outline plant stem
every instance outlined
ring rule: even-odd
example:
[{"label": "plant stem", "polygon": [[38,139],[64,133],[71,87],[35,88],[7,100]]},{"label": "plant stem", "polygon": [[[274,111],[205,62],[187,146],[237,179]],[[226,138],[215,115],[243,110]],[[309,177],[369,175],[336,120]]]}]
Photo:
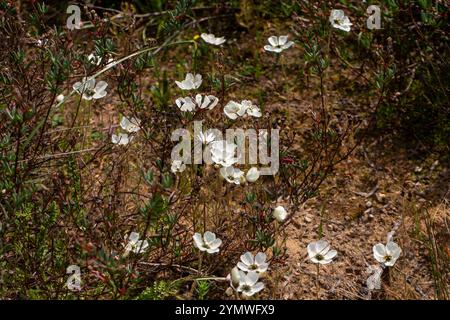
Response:
[{"label": "plant stem", "polygon": [[316,295],[318,301],[319,299],[320,293],[319,276],[320,267],[319,264],[316,264],[317,271],[316,284],[316,292],[317,290]]},{"label": "plant stem", "polygon": [[210,280],[220,281],[224,281],[228,280],[224,277],[204,277],[200,278],[196,278],[192,280],[195,281],[203,281]]},{"label": "plant stem", "polygon": [[203,255],[201,251],[199,253],[199,260],[198,269],[198,273],[201,274],[201,269],[203,257]]},{"label": "plant stem", "polygon": [[276,57],[276,62],[275,66],[277,67],[278,66],[280,61],[281,55],[282,54],[278,53],[276,55],[277,59]]},{"label": "plant stem", "polygon": [[389,267],[387,268],[388,274],[388,279],[387,277],[388,284],[389,286],[392,282],[392,280],[391,267]]}]

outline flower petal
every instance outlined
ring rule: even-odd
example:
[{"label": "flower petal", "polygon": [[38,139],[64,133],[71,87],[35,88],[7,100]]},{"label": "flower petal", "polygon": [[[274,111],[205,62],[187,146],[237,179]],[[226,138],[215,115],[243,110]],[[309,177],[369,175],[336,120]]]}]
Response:
[{"label": "flower petal", "polygon": [[281,47],[281,49],[285,50],[286,49],[290,48],[294,43],[295,42],[290,41],[288,42]]},{"label": "flower petal", "polygon": [[128,239],[129,239],[129,242],[136,243],[137,243],[137,242],[139,239],[139,233],[135,232],[131,232]]},{"label": "flower petal", "polygon": [[212,249],[215,249],[220,247],[222,243],[222,240],[218,238],[217,237],[214,241],[209,244]]},{"label": "flower petal", "polygon": [[208,108],[209,109],[211,110],[212,109],[218,104],[219,100],[218,98],[212,95],[208,95],[207,97],[212,101]]},{"label": "flower petal", "polygon": [[259,282],[255,284],[252,289],[253,294],[257,293],[264,289],[264,284],[261,282]]},{"label": "flower petal", "polygon": [[330,246],[328,242],[324,240],[320,240],[316,242],[316,246],[317,254],[325,255],[328,251]]},{"label": "flower petal", "polygon": [[387,254],[386,249],[386,247],[382,244],[380,243],[373,246],[373,250],[374,258],[379,262],[383,263],[385,262],[384,259]]},{"label": "flower petal", "polygon": [[90,78],[86,80],[84,77],[83,82],[84,80],[85,89],[89,90],[93,90],[95,86],[95,78]]},{"label": "flower petal", "polygon": [[393,257],[391,258],[397,260],[400,255],[402,250],[401,249],[395,242],[388,242],[386,246],[386,251],[389,256]]},{"label": "flower petal", "polygon": [[261,252],[259,252],[255,257],[255,263],[258,265],[265,263],[266,259],[267,258],[265,253]]},{"label": "flower petal", "polygon": [[261,263],[260,265],[259,263],[258,270],[260,273],[265,272],[267,271],[269,264],[267,263]]},{"label": "flower petal", "polygon": [[175,81],[176,85],[181,89],[186,89],[186,88],[183,82],[177,81]]},{"label": "flower petal", "polygon": [[92,97],[95,99],[99,99],[104,97],[108,94],[107,93],[106,91],[96,91]]},{"label": "flower petal", "polygon": [[210,103],[211,102],[209,97],[207,96],[205,96],[203,102],[199,107],[202,109],[206,108]]},{"label": "flower petal", "polygon": [[111,139],[113,144],[125,145],[129,143],[131,140],[131,138],[127,135],[129,134],[119,133],[118,135],[114,134],[112,134]]},{"label": "flower petal", "polygon": [[142,250],[146,250],[148,248],[149,244],[147,240],[143,240],[142,243],[141,251]]},{"label": "flower petal", "polygon": [[274,36],[272,36],[268,38],[268,42],[274,47],[278,46],[279,42],[278,41],[278,37]]},{"label": "flower petal", "polygon": [[203,239],[200,233],[195,233],[193,237],[194,243],[194,245],[198,248],[199,248],[204,245]]},{"label": "flower petal", "polygon": [[82,89],[81,89],[83,85],[82,82],[77,82],[73,84],[73,89],[78,92],[81,93]]},{"label": "flower petal", "polygon": [[103,81],[99,81],[95,86],[95,91],[101,92],[99,91],[104,91],[108,85],[107,82]]},{"label": "flower petal", "polygon": [[279,36],[278,41],[278,45],[281,46],[285,45],[288,39],[288,36],[284,35],[286,36]]},{"label": "flower petal", "polygon": [[246,176],[246,180],[249,182],[253,182],[257,181],[260,176],[260,172],[259,171],[256,167],[252,167],[247,173]]},{"label": "flower petal", "polygon": [[312,242],[308,244],[307,249],[309,258],[312,259],[316,256],[317,252],[316,247],[316,242]]},{"label": "flower petal", "polygon": [[324,259],[327,260],[331,260],[337,255],[337,251],[335,250],[331,250],[329,251],[324,255]]},{"label": "flower petal", "polygon": [[255,272],[251,271],[249,271],[246,276],[245,281],[247,285],[252,286],[257,282],[259,278],[259,274]]},{"label": "flower petal", "polygon": [[240,256],[241,261],[247,265],[251,265],[254,264],[254,258],[252,254],[249,252],[248,252],[244,253],[244,254]]},{"label": "flower petal", "polygon": [[196,74],[193,82],[194,83],[194,87],[196,90],[199,86],[200,88],[200,86],[202,82],[202,75],[198,74]]},{"label": "flower petal", "polygon": [[309,259],[314,263],[322,263],[320,261],[315,258],[315,256]]},{"label": "flower petal", "polygon": [[392,259],[392,257],[390,261],[385,261],[383,262],[385,266],[390,267],[394,266],[394,265],[396,261],[396,259]]},{"label": "flower petal", "polygon": [[219,248],[211,249],[213,248],[209,248],[205,250],[208,251],[206,252],[210,254],[219,252],[220,250]]},{"label": "flower petal", "polygon": [[237,267],[243,271],[247,271],[245,272],[251,271],[248,266],[240,261],[237,263]]},{"label": "flower petal", "polygon": [[200,106],[198,107],[202,108],[201,106],[203,98],[201,94],[197,94],[195,97],[195,99],[197,106]]},{"label": "flower petal", "polygon": [[137,241],[134,247],[134,253],[141,253],[145,251],[148,246],[148,244],[147,240],[140,240],[138,241]]},{"label": "flower petal", "polygon": [[280,47],[274,47],[269,45],[265,45],[264,48],[267,52],[268,51],[279,53],[283,51],[282,50]]},{"label": "flower petal", "polygon": [[203,238],[204,238],[205,243],[209,245],[216,240],[216,235],[213,233],[209,231],[206,231],[204,234]]}]

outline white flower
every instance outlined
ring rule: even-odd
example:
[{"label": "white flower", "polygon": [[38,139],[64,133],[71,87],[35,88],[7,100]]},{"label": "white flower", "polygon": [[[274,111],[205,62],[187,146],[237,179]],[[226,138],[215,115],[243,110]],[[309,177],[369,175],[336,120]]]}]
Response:
[{"label": "white flower", "polygon": [[230,101],[224,108],[224,112],[227,117],[233,120],[237,119],[238,117],[242,116],[246,113],[251,116],[257,117],[261,117],[262,115],[261,110],[249,100],[244,100],[240,102],[242,103],[238,103],[234,101]]},{"label": "white flower", "polygon": [[239,160],[234,156],[237,145],[233,143],[229,143],[223,139],[218,141],[214,141],[210,143],[210,147],[211,159],[214,163],[218,164],[224,167],[229,167],[236,163]]},{"label": "white flower", "polygon": [[242,292],[245,296],[251,296],[260,291],[264,288],[264,284],[262,282],[258,282],[259,276],[259,274],[255,272],[248,272],[246,275],[244,272],[240,271],[239,281],[239,285],[237,289],[238,292]]},{"label": "white flower", "polygon": [[286,218],[288,214],[287,213],[283,206],[278,206],[274,209],[273,214],[274,217],[278,222],[282,223]]},{"label": "white flower", "polygon": [[191,73],[187,73],[187,74],[184,81],[178,82],[180,81],[175,81],[175,82],[180,89],[185,90],[190,90],[199,88],[202,82],[202,77],[200,74],[196,74],[194,78],[194,75]]},{"label": "white flower", "polygon": [[239,257],[241,261],[237,263],[237,267],[243,271],[249,272],[250,271],[260,273],[267,271],[268,267],[268,263],[266,263],[266,256],[263,252],[259,252],[255,257],[249,252],[247,252]]},{"label": "white flower", "polygon": [[308,255],[312,262],[322,264],[327,264],[331,262],[333,258],[337,255],[337,251],[335,250],[330,250],[330,246],[328,242],[324,240],[318,240],[320,241],[310,243],[307,247]]},{"label": "white flower", "polygon": [[73,89],[79,93],[80,94],[82,94],[82,98],[86,100],[99,99],[105,97],[107,93],[105,90],[108,85],[105,81],[99,81],[96,85],[96,80],[93,78],[83,78],[83,82],[77,82],[73,85]]},{"label": "white flower", "polygon": [[[94,53],[90,53],[87,58],[90,63],[98,66],[99,65],[100,65],[103,59],[101,58],[103,57],[98,56]],[[113,58],[109,58],[107,62],[107,67],[115,64],[115,62]]]},{"label": "white flower", "polygon": [[118,134],[112,134],[111,139],[113,144],[123,145],[127,145],[132,139],[132,137],[125,133],[120,133]]},{"label": "white flower", "polygon": [[218,98],[212,95],[205,95],[204,98],[201,94],[197,94],[195,98],[197,105],[200,109],[204,109],[207,108],[210,110],[214,108],[217,104],[219,100]]},{"label": "white flower", "polygon": [[89,54],[87,58],[90,63],[93,64],[97,65],[97,66],[101,64],[102,58],[102,57],[95,55],[97,54],[92,53],[90,54]]},{"label": "white flower", "polygon": [[224,179],[230,183],[235,183],[233,184],[239,185],[244,176],[244,172],[243,172],[239,169],[232,167],[234,166],[229,166],[227,167],[223,167],[220,169],[220,173]]},{"label": "white flower", "polygon": [[48,40],[46,39],[40,40],[42,39],[38,39],[36,42],[37,46],[41,47],[45,46],[48,42]]},{"label": "white flower", "polygon": [[334,28],[340,29],[344,31],[349,32],[351,28],[352,24],[350,20],[347,16],[346,17],[344,11],[339,9],[333,9],[331,12],[329,19],[330,22]]},{"label": "white flower", "polygon": [[195,247],[196,247],[201,251],[205,251],[208,253],[214,253],[219,252],[219,248],[222,244],[222,240],[218,238],[217,239],[215,234],[209,231],[206,231],[203,236],[199,233],[195,233],[193,237]]},{"label": "white flower", "polygon": [[294,44],[292,41],[286,41],[288,40],[288,36],[278,36],[280,37],[274,36],[272,36],[268,38],[268,43],[269,41],[270,45],[265,45],[264,48],[266,51],[277,52],[275,53],[280,53],[284,50],[288,49],[290,47]]},{"label": "white flower", "polygon": [[252,167],[246,174],[246,178],[247,182],[254,182],[258,180],[260,176],[260,172],[259,171],[256,167]]},{"label": "white flower", "polygon": [[226,279],[230,281],[230,284],[233,289],[237,290],[238,286],[239,287],[241,276],[242,271],[241,271],[236,267],[234,267],[231,271],[231,273],[227,275]]},{"label": "white flower", "polygon": [[380,243],[376,244],[373,248],[374,257],[378,262],[382,263],[386,266],[393,266],[399,257],[402,251],[400,247],[394,242],[391,241],[386,244],[386,246]]},{"label": "white flower", "polygon": [[233,120],[237,119],[239,116],[243,116],[245,114],[246,110],[245,106],[244,106],[241,104],[234,101],[231,101],[227,103],[224,108],[224,112],[227,117]]},{"label": "white flower", "polygon": [[215,35],[214,34],[210,34],[202,33],[201,36],[202,39],[206,42],[210,44],[216,45],[220,45],[224,43],[226,41],[224,37],[215,37]]},{"label": "white flower", "polygon": [[259,274],[251,271],[247,273],[238,269],[236,266],[231,271],[226,278],[230,283],[231,287],[238,292],[242,292],[245,296],[251,296],[260,291],[264,288],[264,284],[262,282],[258,282]]},{"label": "white flower", "polygon": [[197,138],[201,143],[206,145],[212,143],[216,138],[216,137],[212,131],[208,130],[205,133],[201,132],[197,135]]},{"label": "white flower", "polygon": [[63,101],[65,97],[63,96],[65,95],[61,94],[56,97],[56,101],[59,103]]},{"label": "white flower", "polygon": [[139,233],[133,232],[129,235],[127,242],[125,246],[125,254],[127,254],[131,251],[138,254],[141,253],[145,252],[149,245],[147,240],[139,240]]},{"label": "white flower", "polygon": [[134,133],[140,130],[140,126],[141,120],[140,120],[137,118],[133,117],[129,119],[127,117],[123,116],[120,122],[120,124],[121,128],[130,133]]},{"label": "white flower", "polygon": [[240,102],[242,107],[248,115],[255,117],[261,117],[262,115],[262,114],[259,108],[250,101],[248,100],[244,100]]},{"label": "white flower", "polygon": [[173,173],[182,172],[186,169],[186,165],[180,160],[173,160],[171,167],[171,170]]},{"label": "white flower", "polygon": [[191,112],[195,110],[195,104],[190,97],[186,97],[184,98],[179,98],[175,100],[176,104],[180,109],[182,111],[187,111]]}]

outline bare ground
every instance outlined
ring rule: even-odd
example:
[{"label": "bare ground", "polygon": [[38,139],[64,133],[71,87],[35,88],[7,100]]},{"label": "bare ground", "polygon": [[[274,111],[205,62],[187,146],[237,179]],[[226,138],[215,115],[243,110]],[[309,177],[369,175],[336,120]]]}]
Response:
[{"label": "bare ground", "polygon": [[[320,287],[319,298],[324,299],[366,299],[380,295],[390,299],[432,299],[436,298],[430,260],[430,253],[425,241],[421,241],[419,235],[425,231],[423,212],[427,209],[443,236],[439,245],[444,245],[448,253],[448,227],[446,223],[450,216],[450,211],[447,203],[450,179],[447,169],[442,169],[437,161],[426,159],[414,165],[415,161],[408,160],[406,154],[399,149],[391,149],[376,145],[370,146],[363,145],[347,160],[338,166],[334,176],[326,182],[319,197],[310,200],[301,208],[291,208],[297,211],[293,223],[288,227],[286,245],[289,256],[286,267],[282,272],[286,274],[282,286],[282,298],[287,299],[314,299],[318,296],[315,284],[317,274],[315,265],[306,261],[307,256],[306,247],[310,241],[316,240],[321,221],[323,225],[323,237],[340,253],[332,264],[321,267],[319,275]],[[394,231],[394,240],[401,246],[403,253],[391,273],[391,281],[384,281],[382,291],[375,291],[370,294],[366,288],[366,280],[369,275],[367,266],[377,264],[372,253],[372,246],[380,242],[385,243],[387,234]],[[432,198],[441,200],[428,201]]]}]

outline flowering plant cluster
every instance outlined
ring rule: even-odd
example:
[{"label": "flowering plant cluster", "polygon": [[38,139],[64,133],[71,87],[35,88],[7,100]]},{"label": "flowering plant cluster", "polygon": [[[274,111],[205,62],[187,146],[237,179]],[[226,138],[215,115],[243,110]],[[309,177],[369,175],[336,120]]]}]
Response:
[{"label": "flowering plant cluster", "polygon": [[[299,280],[299,285],[320,296],[326,289],[331,297],[346,298],[343,290],[331,288],[323,280],[341,276],[336,286],[348,278],[341,275],[358,265],[369,265],[371,275],[358,293],[386,289],[409,262],[411,246],[403,234],[379,244],[379,232],[386,232],[370,200],[363,215],[377,228],[358,246],[348,243],[352,221],[330,216],[326,194],[341,195],[358,174],[347,160],[354,154],[372,162],[362,144],[379,119],[411,105],[411,91],[421,87],[421,103],[432,110],[435,102],[446,101],[445,94],[427,95],[428,90],[444,87],[445,80],[432,87],[415,73],[439,78],[446,65],[420,67],[430,54],[435,58],[447,57],[438,47],[403,58],[410,51],[396,48],[397,43],[382,42],[378,29],[368,32],[360,20],[366,11],[357,9],[356,0],[347,5],[316,1],[284,1],[267,11],[267,2],[242,4],[226,0],[222,5],[207,0],[200,6],[194,1],[125,3],[119,9],[87,4],[68,17],[67,4],[15,3],[0,0],[0,64],[0,175],[0,298],[67,299],[124,299],[211,298],[268,299],[284,297],[283,286]],[[409,25],[411,31],[440,22],[439,9],[430,9],[427,20]],[[442,256],[428,220],[416,228],[427,227],[434,260]],[[389,3],[389,17],[382,25],[392,29],[389,19],[402,15]],[[345,210],[354,212],[350,197],[345,196]],[[377,197],[385,212],[391,209],[381,196]],[[355,272],[351,281],[364,282],[360,272]],[[377,164],[370,163],[379,180]],[[313,215],[306,216],[306,204]]]}]

